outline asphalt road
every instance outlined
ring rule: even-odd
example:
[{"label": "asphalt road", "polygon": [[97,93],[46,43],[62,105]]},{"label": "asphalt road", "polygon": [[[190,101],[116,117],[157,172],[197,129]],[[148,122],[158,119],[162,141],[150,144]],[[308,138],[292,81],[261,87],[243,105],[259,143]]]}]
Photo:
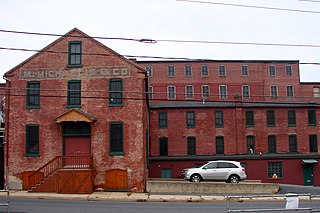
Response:
[{"label": "asphalt road", "polygon": [[[227,212],[227,202],[201,203],[192,203],[170,202],[120,202],[98,201],[87,201],[65,200],[55,200],[33,199],[11,199],[10,209],[12,213],[79,213],[144,213],[161,213],[165,212],[170,213],[172,212],[177,213],[223,213]],[[229,209],[250,209],[263,208],[267,209],[278,208],[285,208],[285,202],[281,202],[236,202],[228,203]],[[300,208],[310,208],[311,206],[315,209],[320,209],[320,202],[308,202],[300,202]],[[1,212],[5,212],[5,208],[1,206]]]}]

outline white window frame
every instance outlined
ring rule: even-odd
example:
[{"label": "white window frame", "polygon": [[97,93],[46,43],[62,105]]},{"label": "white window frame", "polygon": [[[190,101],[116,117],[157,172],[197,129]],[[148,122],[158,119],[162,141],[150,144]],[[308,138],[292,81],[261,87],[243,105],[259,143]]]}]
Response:
[{"label": "white window frame", "polygon": [[[244,76],[249,76],[249,69],[248,65],[241,65],[241,75]],[[244,68],[247,68],[245,69],[246,73],[244,73]]]},{"label": "white window frame", "polygon": [[[218,68],[218,75],[221,76],[226,76],[227,75],[226,72],[227,74],[226,66],[224,65],[219,65]],[[224,70],[224,72],[222,75],[220,71],[223,66]]]},{"label": "white window frame", "polygon": [[320,98],[320,87],[315,86],[314,88],[313,86],[313,97],[316,98]]},{"label": "white window frame", "polygon": [[[208,85],[202,85],[201,88],[201,97],[204,99],[209,99],[210,97],[210,86]],[[207,95],[205,95],[204,90],[203,88],[206,87],[208,88],[208,92]]]},{"label": "white window frame", "polygon": [[[286,65],[285,68],[285,75],[288,76],[292,76],[293,74],[292,66],[290,65]],[[287,73],[287,68],[290,67],[290,74]]]},{"label": "white window frame", "polygon": [[[219,85],[219,99],[227,99],[228,95],[227,94],[227,85]],[[220,93],[222,92],[221,89],[221,88],[224,87],[225,87],[225,94]]]},{"label": "white window frame", "polygon": [[[192,65],[185,65],[185,76],[188,77],[192,77],[192,73],[193,75],[192,70]],[[187,75],[187,71],[190,71],[190,75]],[[186,70],[189,69],[191,70]]]},{"label": "white window frame", "polygon": [[[167,99],[170,100],[175,100],[176,98],[176,87],[174,85],[171,85],[167,86]],[[170,97],[171,94],[170,93],[169,88],[173,88],[173,97]]]},{"label": "white window frame", "polygon": [[[250,93],[250,86],[248,85],[242,85],[242,98],[247,99],[245,98],[250,98],[251,94]],[[247,87],[248,89],[248,95],[245,95],[244,92],[244,88]]]},{"label": "white window frame", "polygon": [[[204,77],[208,77],[209,75],[209,66],[204,64],[205,65],[201,65],[201,76]],[[206,67],[206,71],[207,73],[205,76],[203,73],[204,68],[202,67]]]},{"label": "white window frame", "polygon": [[[167,73],[168,77],[174,77],[175,75],[175,66],[171,65],[168,65],[167,69]],[[173,71],[173,73],[171,76],[169,69],[170,71],[170,67],[172,67]]]},{"label": "white window frame", "polygon": [[[293,98],[294,96],[294,89],[293,85],[286,85],[286,96],[289,98]],[[292,89],[292,96],[289,96],[288,93],[288,87],[291,87]]]},{"label": "white window frame", "polygon": [[[271,85],[270,88],[270,97],[273,98],[278,98],[278,86],[276,85]],[[272,91],[273,93],[272,88],[276,88],[276,94],[275,97],[272,93]]]},{"label": "white window frame", "polygon": [[[269,76],[271,77],[275,77],[276,75],[276,66],[274,65],[269,65]],[[274,75],[271,75],[271,69],[270,71],[271,67],[275,68],[274,69]]]},{"label": "white window frame", "polygon": [[[194,86],[192,85],[186,85],[185,88],[185,98],[188,99],[194,99]],[[188,88],[191,88],[191,93],[189,93]]]}]

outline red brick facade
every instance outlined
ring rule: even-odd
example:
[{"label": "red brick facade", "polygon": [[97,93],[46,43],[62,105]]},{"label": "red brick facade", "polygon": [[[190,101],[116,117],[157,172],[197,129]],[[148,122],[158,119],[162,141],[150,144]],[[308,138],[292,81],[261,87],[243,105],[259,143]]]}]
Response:
[{"label": "red brick facade", "polygon": [[[300,83],[298,61],[142,61],[137,63],[149,70],[149,87],[152,94],[150,104],[151,111],[150,120],[150,162],[149,177],[179,177],[182,169],[188,167],[193,167],[209,160],[226,159],[242,161],[247,169],[248,179],[257,179],[267,182],[275,182],[269,174],[274,171],[273,162],[280,164],[281,170],[277,181],[285,183],[319,185],[320,167],[314,160],[319,161],[319,120],[320,116],[319,105],[319,90],[320,83]],[[167,126],[161,127],[159,115],[164,112],[167,117]],[[194,126],[188,126],[187,118],[188,111],[194,114]],[[216,111],[222,115],[222,125],[217,125]],[[174,95],[169,98],[169,87],[175,87]],[[209,87],[209,94],[203,96],[203,86]],[[220,86],[225,86],[226,92],[222,95]],[[308,177],[307,172],[311,167],[313,174]],[[187,86],[191,86],[191,94],[187,94]],[[249,92],[245,93],[243,86],[247,86]],[[161,146],[164,139],[168,145]],[[224,65],[224,70],[219,70],[220,65]],[[170,76],[171,72],[174,66],[174,74]],[[289,123],[288,113],[292,116]],[[292,168],[296,170],[292,176]],[[223,140],[221,149],[221,143],[217,140]]]},{"label": "red brick facade", "polygon": [[[9,150],[8,164],[10,177],[18,176],[27,172],[33,172],[57,156],[64,156],[67,151],[64,123],[72,124],[90,122],[90,132],[86,138],[90,141],[88,153],[93,157],[93,165],[95,170],[94,183],[94,188],[101,188],[106,189],[107,173],[114,170],[124,171],[127,187],[120,190],[139,191],[144,191],[146,184],[146,131],[147,127],[146,118],[145,80],[146,74],[143,69],[97,41],[91,38],[77,29],[74,29],[24,62],[5,74],[10,91],[7,102],[8,112],[8,122],[6,127]],[[26,145],[30,139],[26,135],[26,125],[37,125],[39,129],[39,151],[33,156],[27,155]],[[110,142],[110,128],[113,123],[123,126],[122,136],[116,135],[122,138],[122,147],[116,147],[121,150],[111,154]],[[36,107],[27,107],[28,96],[26,88],[31,81],[40,84],[40,104]],[[70,106],[67,100],[69,96],[67,91],[69,82],[79,82],[81,93],[81,102],[79,106]],[[111,80],[116,80],[122,82],[122,105],[110,105]],[[70,43],[75,41],[81,44],[81,66],[71,66],[68,57],[70,53]],[[82,135],[81,130],[76,130],[77,137]],[[73,120],[72,116],[76,116],[81,121]],[[57,121],[62,117],[70,120]]]}]

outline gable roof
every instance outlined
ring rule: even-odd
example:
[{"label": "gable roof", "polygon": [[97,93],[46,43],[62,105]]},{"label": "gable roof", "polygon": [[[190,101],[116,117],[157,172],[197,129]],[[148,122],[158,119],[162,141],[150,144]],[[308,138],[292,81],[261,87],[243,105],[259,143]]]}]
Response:
[{"label": "gable roof", "polygon": [[[117,56],[128,63],[129,64],[137,68],[142,72],[140,73],[146,73],[145,69],[140,66],[136,63],[126,58],[115,51],[111,49],[95,39],[86,34],[77,28],[73,28],[73,29],[53,42],[48,45],[30,57],[7,72],[4,75],[4,77],[9,77],[11,73],[18,69],[22,66],[27,63],[40,54],[47,51],[53,46],[58,43],[66,37],[74,37],[87,38],[94,42],[100,46],[108,51],[109,51],[116,56]],[[77,33],[81,35],[79,36],[72,36],[73,33]]]},{"label": "gable roof", "polygon": [[76,109],[72,109],[60,115],[57,118],[53,119],[57,122],[55,123],[68,122],[87,122],[91,123],[96,121],[96,118],[80,110]]}]

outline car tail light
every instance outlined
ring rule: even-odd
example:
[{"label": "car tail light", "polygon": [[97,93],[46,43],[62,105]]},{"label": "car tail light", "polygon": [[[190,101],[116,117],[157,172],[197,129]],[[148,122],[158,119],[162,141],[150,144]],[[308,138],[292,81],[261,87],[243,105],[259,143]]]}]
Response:
[{"label": "car tail light", "polygon": [[242,168],[242,170],[245,174],[246,173],[245,168]]}]

